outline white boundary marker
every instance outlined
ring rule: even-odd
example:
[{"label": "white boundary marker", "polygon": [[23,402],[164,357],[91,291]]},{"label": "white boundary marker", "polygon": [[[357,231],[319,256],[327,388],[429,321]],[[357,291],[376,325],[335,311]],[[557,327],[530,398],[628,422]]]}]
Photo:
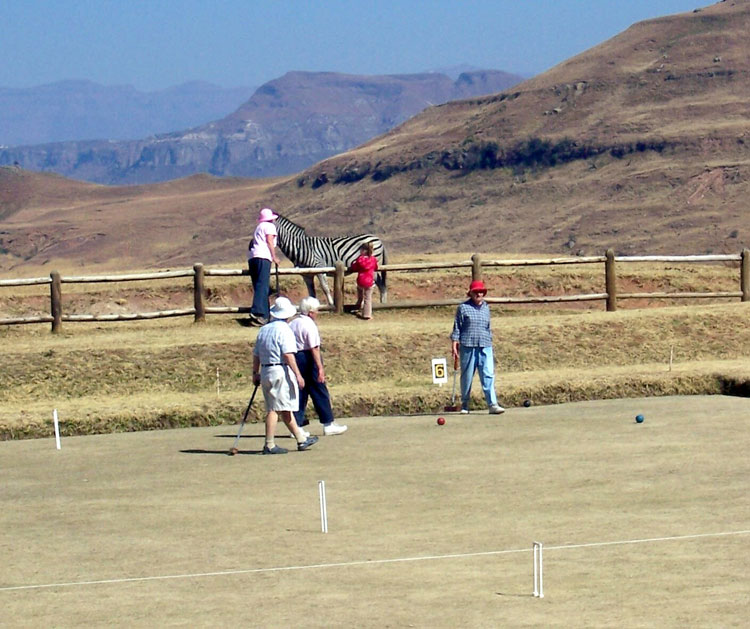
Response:
[{"label": "white boundary marker", "polygon": [[543,587],[543,542],[533,542],[532,546],[533,562],[533,597],[544,598]]},{"label": "white boundary marker", "polygon": [[[209,572],[105,579],[101,580],[82,581],[0,587],[0,592],[22,590],[113,584],[167,580],[253,574],[290,571],[386,564],[499,555],[529,552],[528,548],[439,555],[434,555],[398,558],[315,564],[248,569],[243,569]],[[691,540],[703,538],[746,535],[750,534],[749,530],[658,537],[615,541],[548,546],[547,550],[562,550],[669,541]]]},{"label": "white boundary marker", "polygon": [[54,430],[56,442],[56,449],[59,450],[61,449],[60,432],[59,427],[58,412],[56,408],[53,411],[53,420]]},{"label": "white boundary marker", "polygon": [[328,533],[328,527],[327,510],[326,497],[325,482],[326,481],[322,480],[318,482],[319,488],[320,505],[321,521],[321,527],[323,533]]}]

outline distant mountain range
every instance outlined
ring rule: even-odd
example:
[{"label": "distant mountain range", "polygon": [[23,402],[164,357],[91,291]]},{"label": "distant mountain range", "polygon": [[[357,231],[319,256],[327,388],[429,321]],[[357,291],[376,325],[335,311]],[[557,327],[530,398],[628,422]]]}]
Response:
[{"label": "distant mountain range", "polygon": [[6,147],[78,140],[130,140],[196,126],[224,116],[249,98],[257,86],[223,88],[206,82],[194,81],[157,91],[145,92],[128,85],[105,86],[90,81],[68,80],[29,88],[14,88],[0,87],[0,147]]},{"label": "distant mountain range", "polygon": [[[260,177],[294,173],[330,156],[343,152],[389,130],[429,106],[502,91],[522,81],[522,76],[494,70],[462,72],[455,81],[440,72],[406,75],[364,76],[328,73],[291,72],[262,86],[240,106],[224,109],[233,113],[213,122],[137,140],[104,139],[67,141],[0,148],[0,165],[15,165],[31,170],[57,173],[72,178],[104,184],[131,184],[160,182],[203,172],[219,176],[241,176]],[[57,95],[47,99],[67,101],[80,109],[80,118],[87,117],[87,105],[94,111],[101,111],[94,98],[85,98],[68,83],[58,84]],[[187,84],[181,93],[169,92],[174,97],[173,110],[188,109],[187,102],[196,100],[197,84]],[[53,115],[39,126],[55,126]],[[108,98],[113,104],[119,100],[114,92]],[[91,83],[91,94],[101,94]],[[73,96],[66,96],[65,85]]]}]

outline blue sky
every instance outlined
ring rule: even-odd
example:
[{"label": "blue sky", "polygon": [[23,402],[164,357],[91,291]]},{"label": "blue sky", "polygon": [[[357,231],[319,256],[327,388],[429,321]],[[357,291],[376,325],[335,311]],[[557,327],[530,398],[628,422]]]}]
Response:
[{"label": "blue sky", "polygon": [[292,70],[331,71],[358,74],[392,74],[417,72],[463,64],[532,76],[611,37],[642,19],[688,11],[711,3],[700,0],[318,0],[3,0],[0,15],[0,87],[27,87],[68,79],[87,79],[106,85],[130,84],[141,90],[156,90],[193,80],[204,80],[226,87],[243,85],[256,86]]}]

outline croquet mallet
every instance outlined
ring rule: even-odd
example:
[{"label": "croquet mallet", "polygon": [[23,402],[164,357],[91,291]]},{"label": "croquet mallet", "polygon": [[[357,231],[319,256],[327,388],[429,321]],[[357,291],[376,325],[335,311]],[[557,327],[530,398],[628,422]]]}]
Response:
[{"label": "croquet mallet", "polygon": [[456,403],[456,388],[457,378],[459,367],[459,357],[455,355],[454,360],[453,384],[451,400],[451,404],[444,407],[444,412],[456,412],[460,410]]},{"label": "croquet mallet", "polygon": [[250,400],[243,416],[241,424],[233,445],[229,451],[229,455],[232,456],[236,455],[239,451],[237,447],[249,413],[249,411],[252,405],[259,386],[259,384],[256,384],[252,393]]}]

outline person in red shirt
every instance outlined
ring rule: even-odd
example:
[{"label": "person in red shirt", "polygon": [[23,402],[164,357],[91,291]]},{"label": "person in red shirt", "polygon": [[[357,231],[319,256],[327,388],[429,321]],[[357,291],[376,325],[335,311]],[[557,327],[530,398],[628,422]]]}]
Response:
[{"label": "person in red shirt", "polygon": [[357,280],[357,302],[355,306],[355,310],[361,310],[361,318],[368,320],[372,318],[372,296],[374,285],[375,273],[378,269],[378,264],[377,259],[373,255],[373,247],[372,243],[364,243],[360,248],[360,255],[351,265],[350,270],[358,273]]}]

